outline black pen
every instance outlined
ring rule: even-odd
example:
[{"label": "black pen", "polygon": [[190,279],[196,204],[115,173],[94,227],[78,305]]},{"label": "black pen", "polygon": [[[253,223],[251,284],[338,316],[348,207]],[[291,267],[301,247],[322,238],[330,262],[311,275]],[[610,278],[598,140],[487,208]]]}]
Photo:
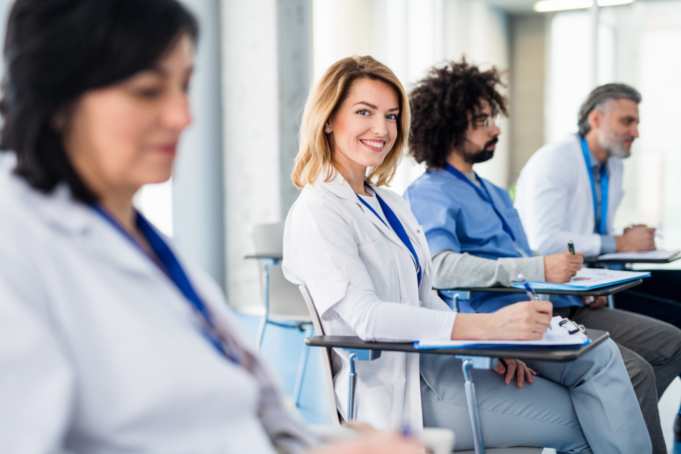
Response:
[{"label": "black pen", "polygon": [[568,248],[569,252],[573,255],[575,255],[575,251],[574,244],[572,240],[569,240],[568,243]]}]

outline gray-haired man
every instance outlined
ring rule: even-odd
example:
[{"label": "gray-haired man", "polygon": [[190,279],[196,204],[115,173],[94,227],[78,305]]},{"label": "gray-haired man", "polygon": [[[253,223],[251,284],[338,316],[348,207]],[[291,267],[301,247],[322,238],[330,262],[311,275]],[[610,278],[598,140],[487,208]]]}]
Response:
[{"label": "gray-haired man", "polygon": [[[622,160],[630,156],[632,143],[638,136],[640,94],[632,87],[622,84],[606,84],[593,90],[581,107],[578,121],[579,133],[570,135],[562,141],[547,144],[534,154],[523,169],[517,182],[515,204],[528,237],[530,247],[543,255],[566,251],[568,240],[573,240],[576,250],[584,252],[584,256],[593,256],[613,252],[645,251],[655,249],[654,237],[655,229],[642,225],[626,228],[622,235],[615,236],[612,223],[623,195],[622,183],[623,165]],[[652,271],[652,276],[634,289],[617,295],[617,308],[649,316],[681,328],[681,272],[668,270]],[[581,314],[591,316],[590,327],[598,326],[597,310]],[[592,309],[607,304],[603,297],[587,303]],[[675,438],[681,442],[681,419],[677,417]],[[622,326],[622,330],[629,332],[637,328]],[[658,384],[659,395],[665,389]],[[651,340],[660,333],[650,333]],[[655,364],[656,358],[650,358],[651,364]]]},{"label": "gray-haired man", "polygon": [[640,93],[625,84],[608,84],[596,88],[582,105],[579,115],[579,133],[570,135],[562,141],[547,144],[534,154],[523,169],[517,183],[515,204],[527,233],[531,248],[545,255],[566,251],[568,241],[573,240],[576,248],[588,257],[611,252],[645,251],[655,249],[654,229],[643,227],[627,229],[622,236],[614,236],[612,225],[616,210],[623,196],[622,183],[623,165],[621,160],[630,156],[632,143],[638,135]]}]

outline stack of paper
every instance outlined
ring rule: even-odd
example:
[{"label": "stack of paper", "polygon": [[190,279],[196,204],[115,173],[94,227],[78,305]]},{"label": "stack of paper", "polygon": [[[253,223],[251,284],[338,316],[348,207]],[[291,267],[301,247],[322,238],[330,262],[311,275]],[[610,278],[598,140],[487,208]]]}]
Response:
[{"label": "stack of paper", "polygon": [[[569,282],[562,284],[534,281],[529,284],[536,290],[555,290],[578,291],[592,290],[598,288],[604,287],[639,279],[649,277],[651,273],[645,272],[638,272],[611,270],[607,269],[582,268]],[[514,283],[513,287],[522,289],[525,287],[520,283]]]},{"label": "stack of paper", "polygon": [[618,260],[635,262],[641,260],[668,260],[677,255],[681,251],[677,250],[673,251],[653,250],[654,251],[636,252],[626,252],[605,254],[598,256],[598,260]]},{"label": "stack of paper", "polygon": [[538,340],[522,341],[490,340],[484,341],[468,340],[446,341],[420,341],[414,343],[414,347],[418,349],[463,348],[492,348],[508,346],[558,346],[581,345],[589,344],[591,341],[586,335],[580,331],[570,335],[569,330],[559,324],[563,317],[556,316],[552,318],[550,325],[551,329],[547,330],[543,335],[542,339]]}]

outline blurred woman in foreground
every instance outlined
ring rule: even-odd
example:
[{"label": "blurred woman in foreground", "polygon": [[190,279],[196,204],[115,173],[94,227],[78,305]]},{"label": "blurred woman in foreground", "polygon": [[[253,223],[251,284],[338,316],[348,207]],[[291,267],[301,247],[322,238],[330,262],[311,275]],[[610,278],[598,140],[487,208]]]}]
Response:
[{"label": "blurred woman in foreground", "polygon": [[[1,106],[3,116],[2,145],[16,156],[16,163],[0,174],[0,439],[0,452],[13,453],[293,453],[308,451],[319,445],[316,439],[283,407],[281,395],[256,356],[242,344],[219,288],[197,268],[188,264],[158,231],[132,206],[133,196],[143,185],[165,181],[170,177],[180,135],[191,122],[187,92],[191,77],[197,32],[197,22],[176,0],[17,0],[10,15],[5,52],[6,67],[5,94]],[[323,452],[419,452],[419,446],[396,435],[383,435]]]}]

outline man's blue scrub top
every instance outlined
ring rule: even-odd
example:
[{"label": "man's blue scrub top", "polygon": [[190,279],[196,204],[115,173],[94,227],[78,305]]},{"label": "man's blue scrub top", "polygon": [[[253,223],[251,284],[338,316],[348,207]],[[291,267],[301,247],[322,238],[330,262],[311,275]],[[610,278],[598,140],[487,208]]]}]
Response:
[{"label": "man's blue scrub top", "polygon": [[[479,195],[471,185],[445,170],[429,170],[410,185],[404,195],[418,221],[422,225],[432,256],[443,249],[493,260],[501,258],[518,258],[523,257],[516,247],[512,238],[503,228],[503,224],[491,205]],[[518,214],[514,207],[507,191],[494,185],[486,180],[480,179],[487,189],[497,209],[504,218],[514,235],[518,245],[530,258],[532,254]],[[529,300],[525,294],[504,294],[488,292],[471,292],[471,299],[459,301],[460,312],[475,312],[492,313],[510,304]],[[553,303],[555,307],[584,305],[578,297],[558,297]]]}]

